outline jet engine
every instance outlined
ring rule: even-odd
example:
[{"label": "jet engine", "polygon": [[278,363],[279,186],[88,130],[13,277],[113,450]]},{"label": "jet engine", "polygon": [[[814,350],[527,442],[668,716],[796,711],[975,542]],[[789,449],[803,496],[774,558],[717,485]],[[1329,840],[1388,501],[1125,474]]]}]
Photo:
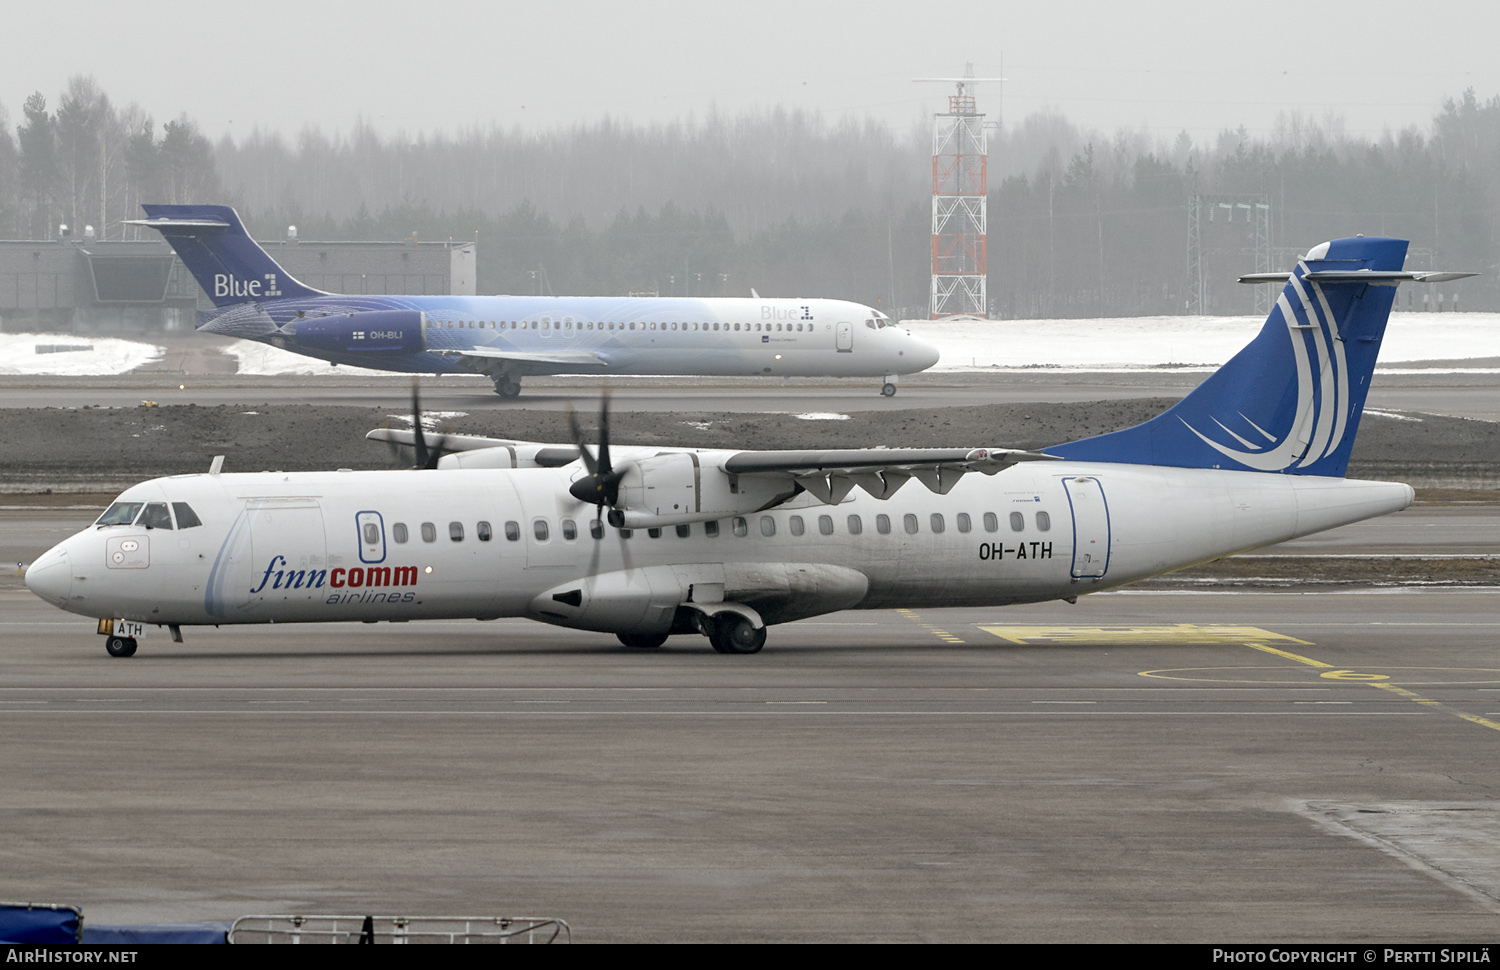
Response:
[{"label": "jet engine", "polygon": [[310,354],[399,355],[419,353],[425,350],[425,321],[423,312],[415,310],[377,310],[299,319],[281,330],[292,338],[297,349]]}]

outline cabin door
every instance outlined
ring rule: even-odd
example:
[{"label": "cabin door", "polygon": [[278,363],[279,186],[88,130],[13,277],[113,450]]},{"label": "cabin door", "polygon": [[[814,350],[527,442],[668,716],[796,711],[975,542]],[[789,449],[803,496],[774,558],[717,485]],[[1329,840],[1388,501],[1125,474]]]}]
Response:
[{"label": "cabin door", "polygon": [[836,348],[838,352],[852,352],[852,346],[853,324],[847,321],[841,321],[837,323],[836,342]]},{"label": "cabin door", "polygon": [[1092,477],[1063,478],[1063,483],[1069,500],[1074,534],[1074,547],[1071,574],[1074,579],[1096,579],[1104,576],[1108,566],[1110,547],[1110,528],[1107,504],[1099,479]]}]

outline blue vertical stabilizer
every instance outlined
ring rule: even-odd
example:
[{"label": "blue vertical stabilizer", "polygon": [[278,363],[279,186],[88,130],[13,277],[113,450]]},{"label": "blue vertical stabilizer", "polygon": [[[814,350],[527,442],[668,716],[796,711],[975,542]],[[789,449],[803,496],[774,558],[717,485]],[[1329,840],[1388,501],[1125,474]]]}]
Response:
[{"label": "blue vertical stabilizer", "polygon": [[1343,477],[1346,468],[1398,283],[1407,248],[1405,240],[1356,236],[1317,246],[1295,267],[1258,337],[1180,402],[1154,419],[1129,429],[1044,449],[1047,454],[1066,459]]},{"label": "blue vertical stabilizer", "polygon": [[239,304],[280,298],[322,296],[322,292],[306,286],[289,275],[246,232],[235,210],[230,206],[144,204],[148,219],[131,222],[159,230],[217,308],[223,308]]}]

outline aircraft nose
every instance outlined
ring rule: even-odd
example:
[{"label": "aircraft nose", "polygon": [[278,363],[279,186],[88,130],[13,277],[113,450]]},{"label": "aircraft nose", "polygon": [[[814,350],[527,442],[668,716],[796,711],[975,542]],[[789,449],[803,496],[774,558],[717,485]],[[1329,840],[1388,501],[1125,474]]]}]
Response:
[{"label": "aircraft nose", "polygon": [[26,569],[24,580],[29,589],[44,600],[59,606],[65,605],[71,592],[73,573],[71,562],[67,553],[62,546],[56,546],[40,557]]},{"label": "aircraft nose", "polygon": [[936,346],[913,335],[911,339],[912,348],[907,352],[907,356],[913,358],[919,370],[925,370],[935,365],[940,360],[940,352]]}]

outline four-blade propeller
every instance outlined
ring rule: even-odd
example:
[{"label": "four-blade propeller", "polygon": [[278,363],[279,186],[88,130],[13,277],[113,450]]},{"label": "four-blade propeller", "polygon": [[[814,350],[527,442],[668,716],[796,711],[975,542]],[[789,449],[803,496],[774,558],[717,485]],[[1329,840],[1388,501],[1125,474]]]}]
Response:
[{"label": "four-blade propeller", "polygon": [[590,451],[575,413],[570,408],[568,414],[570,428],[588,474],[575,481],[569,488],[569,493],[580,501],[596,505],[601,515],[606,506],[613,507],[618,500],[620,483],[625,474],[624,470],[617,470],[611,465],[609,445],[609,399],[607,395],[601,400],[598,453],[597,459]]}]

